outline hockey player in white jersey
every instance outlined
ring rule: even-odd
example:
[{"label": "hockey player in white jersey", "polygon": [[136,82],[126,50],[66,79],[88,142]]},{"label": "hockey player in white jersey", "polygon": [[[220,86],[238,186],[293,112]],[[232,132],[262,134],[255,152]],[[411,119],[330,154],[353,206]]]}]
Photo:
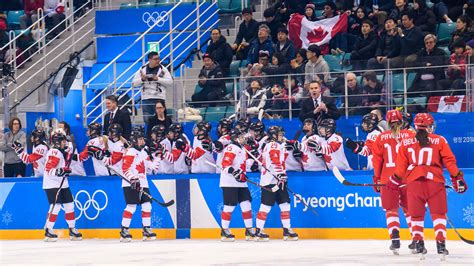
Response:
[{"label": "hockey player in white jersey", "polygon": [[58,236],[52,231],[57,218],[58,214],[61,209],[61,205],[65,212],[65,218],[69,228],[69,235],[71,240],[82,240],[82,235],[75,227],[74,201],[68,182],[68,176],[71,172],[69,166],[71,159],[68,153],[65,151],[67,142],[66,137],[63,130],[55,130],[51,137],[51,148],[47,153],[46,158],[47,158],[43,176],[43,189],[45,190],[50,206],[45,228],[45,241],[50,242],[57,241]]},{"label": "hockey player in white jersey", "polygon": [[94,122],[88,125],[87,135],[90,139],[87,143],[85,148],[79,155],[79,160],[83,161],[87,160],[91,155],[92,157],[94,171],[96,176],[106,176],[110,175],[108,170],[102,161],[94,157],[94,154],[100,153],[99,149],[103,151],[107,150],[106,146],[107,144],[107,137],[102,135],[102,125],[96,122]]},{"label": "hockey player in white jersey", "polygon": [[122,159],[124,155],[125,151],[125,144],[126,140],[122,138],[123,129],[122,129],[121,125],[116,123],[112,123],[109,127],[108,132],[107,144],[106,146],[107,150],[103,151],[104,150],[98,150],[94,153],[93,157],[98,160],[102,162],[103,164],[112,168],[116,171],[121,174],[122,172]]},{"label": "hockey player in white jersey", "polygon": [[174,123],[170,125],[165,137],[161,142],[163,149],[163,159],[160,164],[160,168],[158,170],[159,173],[172,174],[185,174],[189,173],[189,167],[186,161],[186,155],[184,151],[189,143],[188,139],[182,132],[182,125],[178,123]]},{"label": "hockey player in white jersey", "polygon": [[206,121],[201,121],[196,123],[193,131],[194,136],[193,145],[185,148],[186,156],[192,160],[191,169],[191,173],[214,173],[216,168],[210,165],[205,161],[215,163],[212,151],[213,151],[213,144],[209,134],[211,130],[211,124]]},{"label": "hockey player in white jersey", "polygon": [[335,120],[331,119],[324,119],[319,123],[318,127],[318,131],[319,135],[323,138],[323,142],[320,143],[320,147],[315,147],[315,150],[322,153],[325,161],[329,169],[336,167],[340,170],[351,170],[349,164],[345,155],[344,149],[342,145],[343,141],[342,137],[335,133],[336,128],[336,124]]},{"label": "hockey player in white jersey", "polygon": [[67,142],[67,146],[66,151],[70,154],[72,154],[72,160],[70,166],[71,172],[72,170],[71,175],[76,176],[85,176],[86,174],[82,161],[80,161],[79,157],[79,153],[74,141],[72,134],[71,136],[71,131],[70,126],[67,122],[63,121],[62,121],[57,124],[57,129],[62,129],[64,132],[66,136]]},{"label": "hockey player in white jersey", "polygon": [[231,232],[229,228],[232,213],[237,205],[239,203],[246,228],[245,235],[247,240],[253,239],[254,235],[252,228],[251,195],[246,182],[246,164],[247,156],[243,146],[239,143],[245,143],[246,139],[244,133],[237,128],[235,128],[230,131],[231,143],[225,148],[221,167],[222,171],[220,175],[220,186],[223,192],[224,207],[221,216],[221,241],[234,241],[235,236]]},{"label": "hockey player in white jersey", "polygon": [[318,134],[317,130],[317,126],[315,120],[310,118],[304,120],[303,127],[302,131],[306,134],[302,139],[301,144],[301,153],[302,151],[301,159],[304,171],[326,171],[327,167],[324,161],[323,155],[320,150],[317,150],[320,146],[323,140]]},{"label": "hockey player in white jersey", "polygon": [[122,181],[122,185],[126,203],[126,207],[123,213],[120,236],[122,242],[130,242],[132,239],[129,229],[132,217],[138,205],[141,205],[141,213],[143,229],[143,239],[144,241],[156,239],[156,234],[152,232],[150,227],[151,223],[151,213],[152,207],[150,198],[141,193],[142,190],[150,194],[146,172],[146,168],[150,167],[154,167],[151,162],[148,155],[144,150],[145,144],[144,131],[140,128],[136,128],[132,130],[130,138],[131,147],[127,149],[123,158],[122,170],[125,178],[130,182]]},{"label": "hockey player in white jersey", "polygon": [[[231,141],[229,132],[230,133],[232,125],[232,121],[230,119],[226,118],[222,118],[219,122],[217,130],[217,134],[218,138],[219,139],[214,142],[214,150],[217,154],[216,163],[218,165],[222,165],[223,151],[227,145],[229,145]],[[220,173],[220,167],[216,168],[216,173]]]},{"label": "hockey player in white jersey", "polygon": [[165,125],[161,124],[157,125],[155,125],[151,130],[150,139],[147,146],[148,146],[148,153],[154,165],[156,165],[158,170],[154,171],[150,169],[146,170],[148,174],[158,174],[160,170],[162,167],[162,162],[164,158],[163,154],[164,152],[164,146],[160,143],[165,139],[166,129]]},{"label": "hockey player in white jersey", "polygon": [[[249,128],[249,137],[245,146],[256,158],[260,157],[262,147],[264,146],[266,142],[265,126],[262,121],[252,122]],[[251,158],[247,159],[247,172],[259,172],[259,167],[258,162]]]},{"label": "hockey player in white jersey", "polygon": [[255,237],[257,241],[269,241],[269,236],[264,233],[264,227],[268,214],[275,203],[277,203],[280,209],[280,215],[283,228],[283,240],[298,240],[298,235],[291,229],[290,214],[290,198],[287,189],[287,178],[285,167],[286,152],[284,140],[284,129],[278,126],[273,126],[269,128],[267,133],[268,139],[267,143],[262,151],[262,162],[265,168],[261,170],[260,185],[271,189],[275,186],[279,186],[279,188],[275,193],[264,189],[261,190],[261,203],[259,211],[257,215]]},{"label": "hockey player in white jersey", "polygon": [[49,148],[45,141],[46,139],[46,135],[43,129],[37,128],[32,131],[31,136],[31,141],[33,145],[32,153],[30,154],[27,153],[21,143],[16,141],[12,145],[12,147],[20,159],[26,164],[33,164],[34,176],[39,177],[43,176],[46,160],[46,155],[49,149]]},{"label": "hockey player in white jersey", "polygon": [[378,118],[375,114],[371,113],[367,113],[369,114],[364,115],[362,119],[362,130],[368,133],[367,137],[365,142],[361,141],[358,142],[348,138],[345,139],[345,146],[355,153],[363,156],[367,157],[368,162],[367,163],[367,170],[373,170],[372,159],[372,148],[376,139],[381,133],[377,125],[379,124]]}]

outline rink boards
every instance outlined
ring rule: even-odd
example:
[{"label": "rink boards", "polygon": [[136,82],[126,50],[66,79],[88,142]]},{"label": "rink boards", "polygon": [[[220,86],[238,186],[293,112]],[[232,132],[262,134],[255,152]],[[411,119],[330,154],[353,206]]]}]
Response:
[{"label": "rink boards", "polygon": [[[387,237],[385,219],[379,195],[370,188],[364,187],[350,187],[341,185],[330,172],[314,172],[296,173],[289,173],[289,185],[291,189],[301,195],[304,202],[316,211],[318,215],[313,214],[298,198],[291,197],[291,224],[302,238],[343,239],[383,239]],[[223,207],[222,193],[219,187],[219,176],[212,174],[191,174],[187,175],[162,175],[149,177],[151,194],[160,201],[176,200],[176,204],[166,209],[154,204],[151,219],[152,227],[155,228],[160,238],[217,238],[219,234],[220,214]],[[75,201],[77,226],[83,233],[85,238],[116,238],[125,206],[120,179],[114,176],[106,177],[70,177],[70,185]],[[32,178],[0,180],[0,239],[19,239],[42,238],[44,223],[48,209],[47,199],[42,187],[42,179]],[[467,193],[460,195],[448,189],[448,216],[466,237],[474,238],[474,169],[464,169],[466,181],[471,186]],[[272,236],[281,237],[281,225],[278,206],[274,206],[267,219],[266,230]],[[365,171],[343,172],[345,178],[353,182],[371,182],[371,172]],[[260,188],[250,185],[254,223],[260,203]],[[231,228],[244,228],[240,209],[236,208],[232,215]],[[130,224],[136,237],[140,235],[141,219],[138,208]],[[67,228],[62,211],[58,217],[55,229]],[[431,220],[428,214],[425,227],[432,228]],[[430,239],[433,235],[432,229],[427,229],[425,235]],[[408,238],[409,232],[403,228],[401,237]],[[243,230],[234,230],[238,238],[243,236]],[[454,232],[448,231],[448,238],[457,239]],[[251,179],[258,180],[258,174],[249,174]],[[402,227],[407,228],[403,216],[401,216]]]}]

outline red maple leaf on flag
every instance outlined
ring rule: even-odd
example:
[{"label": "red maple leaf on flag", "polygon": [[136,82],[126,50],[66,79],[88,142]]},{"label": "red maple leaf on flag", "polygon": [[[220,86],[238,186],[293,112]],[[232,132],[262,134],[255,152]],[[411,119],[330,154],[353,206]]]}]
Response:
[{"label": "red maple leaf on flag", "polygon": [[139,165],[138,163],[136,166],[136,170],[137,170],[139,174],[144,174],[145,172],[145,165],[143,161],[141,161]]},{"label": "red maple leaf on flag", "polygon": [[447,97],[443,97],[445,98],[443,99],[446,105],[453,105],[459,101],[459,97],[457,96],[445,96]]},{"label": "red maple leaf on flag", "polygon": [[307,39],[308,39],[310,43],[317,43],[323,40],[329,33],[324,28],[320,27],[308,32],[307,35]]}]

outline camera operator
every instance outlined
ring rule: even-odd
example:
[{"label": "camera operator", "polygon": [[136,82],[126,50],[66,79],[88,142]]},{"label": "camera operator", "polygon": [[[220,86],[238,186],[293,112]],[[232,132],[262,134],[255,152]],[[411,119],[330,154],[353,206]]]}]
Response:
[{"label": "camera operator", "polygon": [[166,97],[166,89],[172,85],[173,80],[171,75],[167,68],[161,64],[160,58],[158,52],[150,52],[148,55],[148,64],[142,66],[133,79],[133,86],[142,86],[142,91],[141,95],[144,120],[146,122],[155,112],[155,106],[159,99],[165,101]]}]

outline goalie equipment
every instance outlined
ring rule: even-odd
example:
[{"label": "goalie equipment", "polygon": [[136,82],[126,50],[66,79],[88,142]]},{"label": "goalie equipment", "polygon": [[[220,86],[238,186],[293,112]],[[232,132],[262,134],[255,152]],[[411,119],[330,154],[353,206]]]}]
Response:
[{"label": "goalie equipment", "polygon": [[110,139],[115,142],[119,140],[120,140],[121,136],[122,138],[123,129],[121,125],[116,123],[114,123],[110,125],[108,129],[108,134]]},{"label": "goalie equipment", "polygon": [[196,124],[195,125],[194,133],[198,140],[202,140],[208,137],[212,127],[210,123],[206,121],[201,121]]},{"label": "goalie equipment", "polygon": [[95,138],[99,136],[101,136],[102,132],[102,125],[96,122],[94,122],[90,124],[89,123],[87,133],[89,138],[91,139]]},{"label": "goalie equipment", "polygon": [[334,119],[323,119],[318,126],[318,132],[320,136],[326,138],[324,139],[328,139],[331,135],[335,133],[336,127],[336,123]]},{"label": "goalie equipment", "polygon": [[362,130],[368,133],[369,133],[376,129],[379,122],[377,115],[372,113],[367,113],[369,114],[364,115],[362,119]]}]

